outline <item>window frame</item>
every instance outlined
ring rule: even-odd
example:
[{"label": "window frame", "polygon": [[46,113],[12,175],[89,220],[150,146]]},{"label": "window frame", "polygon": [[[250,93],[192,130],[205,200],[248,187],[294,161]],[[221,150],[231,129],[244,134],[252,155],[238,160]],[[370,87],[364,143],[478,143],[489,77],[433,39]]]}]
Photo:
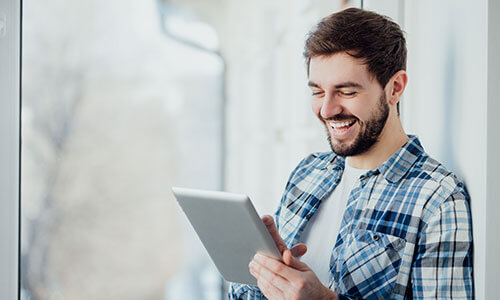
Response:
[{"label": "window frame", "polygon": [[6,0],[0,2],[0,64],[3,68],[0,68],[0,242],[0,280],[0,299],[19,299],[20,295],[19,275],[20,223],[20,148],[21,140],[20,136],[21,128],[20,118],[21,100],[21,26],[22,0]]}]

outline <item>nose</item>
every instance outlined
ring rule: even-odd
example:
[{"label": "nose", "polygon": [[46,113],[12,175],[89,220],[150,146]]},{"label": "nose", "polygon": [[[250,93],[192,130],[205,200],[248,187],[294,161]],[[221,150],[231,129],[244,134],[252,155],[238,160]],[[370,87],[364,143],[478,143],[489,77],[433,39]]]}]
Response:
[{"label": "nose", "polygon": [[336,115],[337,115],[341,114],[344,110],[340,99],[334,96],[336,95],[326,94],[320,110],[320,116],[324,119],[328,119]]}]

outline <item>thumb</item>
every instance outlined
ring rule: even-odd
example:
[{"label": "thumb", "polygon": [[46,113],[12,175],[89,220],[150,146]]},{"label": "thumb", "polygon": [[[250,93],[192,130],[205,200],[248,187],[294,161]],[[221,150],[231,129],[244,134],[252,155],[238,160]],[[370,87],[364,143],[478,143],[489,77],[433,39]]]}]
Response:
[{"label": "thumb", "polygon": [[293,253],[289,250],[285,250],[283,254],[283,260],[285,264],[297,270],[302,271],[310,271],[311,269],[304,263],[300,261],[291,254]]},{"label": "thumb", "polygon": [[302,257],[307,251],[307,247],[305,244],[301,243],[299,244],[294,246],[290,249],[292,253],[293,256],[297,258]]}]

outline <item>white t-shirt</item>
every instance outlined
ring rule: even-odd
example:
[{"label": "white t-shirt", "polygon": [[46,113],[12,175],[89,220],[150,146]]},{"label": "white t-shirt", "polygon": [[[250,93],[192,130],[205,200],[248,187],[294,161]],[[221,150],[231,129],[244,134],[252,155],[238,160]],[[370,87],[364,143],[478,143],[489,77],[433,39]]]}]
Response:
[{"label": "white t-shirt", "polygon": [[331,255],[340,227],[350,192],[355,186],[361,175],[369,170],[352,168],[349,164],[349,160],[347,157],[344,171],[340,182],[332,193],[329,198],[323,200],[320,206],[308,223],[302,235],[302,240],[307,245],[308,250],[301,260],[309,266],[324,285],[328,285],[329,275],[329,266]]}]

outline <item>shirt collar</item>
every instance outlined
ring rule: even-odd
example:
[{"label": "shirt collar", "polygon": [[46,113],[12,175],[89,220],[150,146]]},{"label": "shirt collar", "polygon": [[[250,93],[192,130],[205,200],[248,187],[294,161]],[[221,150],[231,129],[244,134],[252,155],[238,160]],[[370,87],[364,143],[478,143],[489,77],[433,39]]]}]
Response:
[{"label": "shirt collar", "polygon": [[335,170],[340,171],[338,170],[343,170],[345,165],[345,157],[340,156],[333,152],[328,152],[324,157],[320,157],[320,161],[317,165],[316,167],[320,169],[326,170],[326,169],[331,171]]},{"label": "shirt collar", "polygon": [[[376,168],[367,172],[364,176],[369,176],[373,174],[381,174],[389,183],[395,183],[402,179],[403,176],[408,172],[411,167],[424,152],[424,150],[417,136],[408,134],[409,140],[386,161]],[[345,158],[334,153],[330,153],[323,162],[317,166],[323,169],[338,170],[343,170],[345,165]]]},{"label": "shirt collar", "polygon": [[409,171],[413,164],[417,161],[420,156],[424,154],[424,150],[417,136],[413,135],[408,135],[409,139],[406,143],[387,160],[374,170],[378,170],[380,173],[388,182],[395,183],[402,179],[405,174]]}]

